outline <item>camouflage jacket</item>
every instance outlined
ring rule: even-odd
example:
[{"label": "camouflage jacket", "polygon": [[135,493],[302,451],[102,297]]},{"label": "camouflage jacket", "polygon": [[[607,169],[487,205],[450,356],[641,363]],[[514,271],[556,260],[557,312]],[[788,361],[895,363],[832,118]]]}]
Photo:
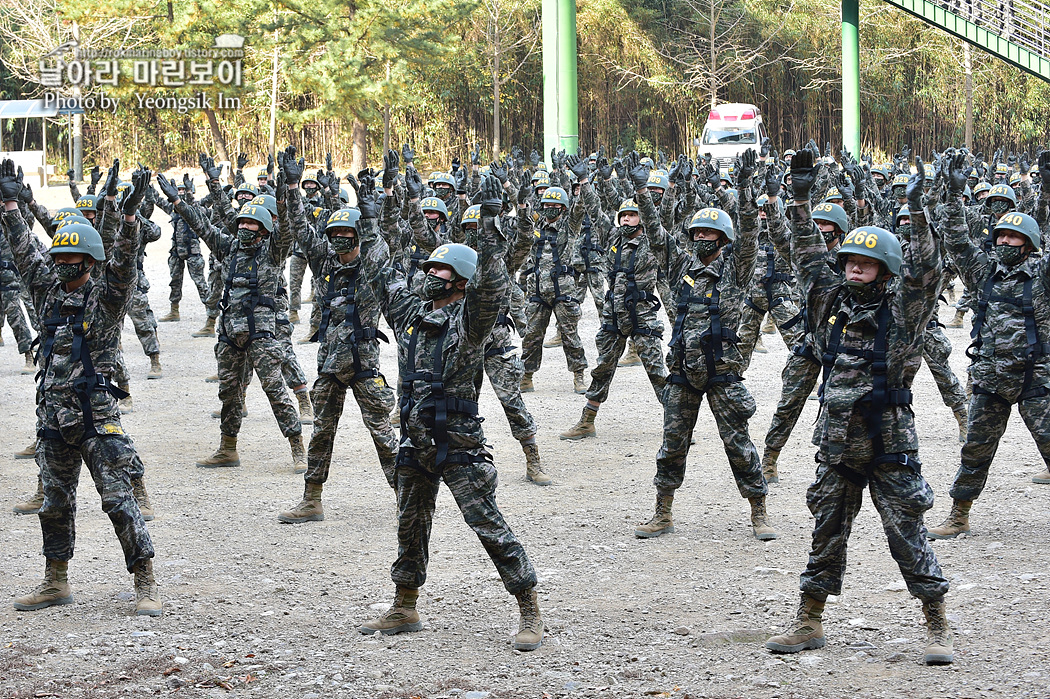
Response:
[{"label": "camouflage jacket", "polygon": [[[478,392],[483,380],[485,346],[509,292],[510,279],[500,252],[503,244],[494,219],[483,218],[478,243],[478,265],[474,276],[467,286],[464,298],[435,310],[432,303],[424,301],[410,290],[404,273],[389,266],[381,271],[374,284],[384,315],[396,333],[402,390],[401,406],[402,414],[401,447],[414,450],[414,457],[422,467],[439,474],[442,466],[439,456],[445,448],[448,454],[489,458],[477,408]],[[435,406],[442,403],[447,409],[444,425]]]},{"label": "camouflage jacket", "polygon": [[1011,402],[1017,401],[1025,389],[1050,387],[1050,356],[1041,350],[1032,355],[1031,374],[1026,386],[1026,363],[1033,348],[1028,345],[1025,316],[1021,306],[1025,285],[1030,283],[1032,310],[1038,343],[1048,343],[1050,337],[1050,257],[1031,258],[1010,268],[1001,264],[994,253],[986,253],[969,237],[961,206],[957,202],[946,205],[945,245],[955,260],[959,274],[967,288],[981,299],[991,279],[984,321],[978,333],[976,319],[973,337],[974,343],[967,352],[971,359],[970,374],[974,387],[994,393]]},{"label": "camouflage jacket", "polygon": [[[813,223],[808,202],[790,205],[793,251],[809,326],[814,329],[814,347],[817,357],[828,355],[833,328],[842,328],[833,365],[825,368],[826,380],[822,387],[822,406],[813,440],[829,463],[869,464],[878,454],[867,434],[874,377],[872,360],[879,315],[886,312],[886,384],[891,391],[909,391],[922,358],[925,328],[934,311],[942,272],[941,258],[924,211],[913,212],[911,241],[903,253],[904,262],[899,283],[889,281],[885,294],[873,303],[857,304],[845,288],[843,275],[828,265],[828,250],[823,237]],[[910,403],[886,405],[881,415],[881,435],[884,454],[918,451],[918,438]]]},{"label": "camouflage jacket", "polygon": [[[581,231],[572,250],[571,265],[579,273],[592,272],[607,273],[606,257],[607,249],[607,239],[609,232],[615,225],[613,220],[615,209],[612,217],[604,210],[592,184],[581,185],[580,195],[577,199],[584,208],[584,215],[581,221]],[[605,181],[604,186],[609,186]]]},{"label": "camouflage jacket", "polygon": [[526,284],[526,295],[533,299],[538,298],[545,304],[552,306],[558,301],[568,298],[579,300],[571,263],[573,249],[577,247],[577,240],[581,231],[584,208],[575,206],[568,209],[553,225],[541,217],[534,226],[522,207],[518,209],[517,223],[519,236],[533,234],[532,252]]},{"label": "camouflage jacket", "polygon": [[421,264],[426,260],[428,253],[415,243],[415,231],[421,231],[426,225],[418,200],[413,208],[411,202],[406,200],[403,204],[394,195],[384,198],[380,214],[379,228],[383,238],[389,247],[393,262],[393,266],[405,272],[410,288],[414,291],[418,291],[422,282]]},{"label": "camouflage jacket", "polygon": [[131,302],[137,273],[135,262],[140,238],[137,221],[130,223],[122,221],[111,252],[98,278],[92,278],[72,292],[66,292],[56,276],[52,259],[26,227],[22,216],[15,210],[4,214],[4,228],[22,278],[43,321],[54,320],[56,324],[53,340],[43,337],[44,347],[50,344],[50,357],[41,360],[38,388],[38,427],[61,431],[66,440],[75,443],[82,439],[85,416],[75,386],[78,379],[87,378],[91,411],[96,421],[114,419],[119,430],[119,413],[115,396],[101,390],[90,390],[99,383],[94,377],[87,377],[81,357],[73,355],[80,342],[86,343],[94,372],[108,379],[116,372],[123,321]]},{"label": "camouflage jacket", "polygon": [[289,223],[318,283],[316,300],[322,311],[317,362],[319,373],[342,374],[379,370],[379,340],[386,337],[377,330],[381,311],[378,297],[372,284],[374,279],[390,257],[388,245],[374,232],[375,219],[360,219],[357,225],[360,253],[352,262],[342,263],[327,237],[314,231],[308,223],[303,199],[297,190],[289,190],[286,206]]},{"label": "camouflage jacket", "polygon": [[288,226],[275,225],[273,233],[265,237],[256,250],[243,250],[236,236],[215,226],[205,219],[200,208],[180,200],[175,211],[208,246],[222,264],[224,288],[220,309],[219,335],[229,339],[235,346],[243,348],[253,339],[261,334],[275,335],[280,310],[278,297],[284,286],[284,266],[290,251],[292,234]]},{"label": "camouflage jacket", "polygon": [[[671,341],[671,361],[668,368],[674,373],[684,376],[696,390],[706,390],[709,381],[716,376],[739,376],[742,368],[742,359],[736,344],[744,297],[754,274],[758,247],[758,212],[749,190],[745,188],[745,194],[740,203],[740,225],[731,249],[722,247],[721,253],[708,266],[693,255],[677,238],[662,227],[650,197],[637,195],[636,199],[642,214],[642,223],[654,253],[667,255],[669,266],[668,282],[678,305]],[[724,332],[712,341],[713,303],[717,302],[717,328]],[[713,365],[713,373],[708,364],[709,358]]]},{"label": "camouflage jacket", "polygon": [[14,259],[11,247],[6,236],[0,235],[0,292],[7,291],[19,291],[21,288],[21,281],[18,269]]}]

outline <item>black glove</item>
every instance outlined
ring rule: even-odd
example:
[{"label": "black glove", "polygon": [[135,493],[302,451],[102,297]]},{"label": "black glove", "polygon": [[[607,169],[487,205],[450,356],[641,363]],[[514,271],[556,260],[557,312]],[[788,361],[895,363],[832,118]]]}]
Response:
[{"label": "black glove", "polygon": [[27,204],[31,203],[34,198],[33,193],[30,186],[23,182],[23,187],[21,192],[19,196],[20,200]]},{"label": "black glove", "polygon": [[717,190],[721,184],[720,173],[717,167],[713,167],[710,163],[707,166],[706,179],[712,190]]},{"label": "black glove", "polygon": [[390,149],[384,157],[384,168],[382,180],[382,187],[385,189],[391,189],[394,185],[397,179],[399,172],[399,156],[396,150]]},{"label": "black glove", "polygon": [[923,187],[925,180],[925,169],[923,161],[920,157],[916,157],[916,173],[910,176],[908,182],[906,189],[906,195],[908,202],[909,210],[914,211],[919,211],[922,207]]},{"label": "black glove", "polygon": [[423,185],[421,177],[417,170],[413,167],[407,167],[405,176],[406,192],[409,200],[415,200],[421,198],[423,189]]},{"label": "black glove", "polygon": [[605,180],[611,179],[613,172],[613,166],[609,163],[608,159],[603,156],[599,156],[597,160],[597,173]]},{"label": "black glove", "polygon": [[237,169],[240,170],[244,168],[244,166],[248,164],[249,160],[248,156],[242,153],[237,156]]},{"label": "black glove", "polygon": [[402,145],[401,153],[402,159],[406,164],[407,169],[407,165],[412,163],[415,155],[414,151],[409,144],[406,143]]},{"label": "black glove", "polygon": [[173,203],[180,197],[176,183],[172,180],[165,178],[163,174],[158,173],[156,179],[157,183],[160,188],[162,193],[169,202]]},{"label": "black glove", "polygon": [[185,173],[183,178],[184,198],[189,202],[193,202],[193,194],[195,191],[195,187],[188,173]]},{"label": "black glove", "polygon": [[531,183],[524,179],[523,180],[518,190],[517,197],[517,202],[520,207],[526,204],[529,195],[531,191]]},{"label": "black glove", "polygon": [[1039,174],[1042,185],[1043,191],[1050,191],[1050,151],[1045,151],[1040,154],[1037,162]]},{"label": "black glove", "polygon": [[811,191],[817,176],[817,170],[813,151],[807,148],[798,151],[791,160],[791,175],[792,179],[791,186],[795,201],[800,203],[809,201]]},{"label": "black glove", "polygon": [[838,187],[841,193],[844,197],[853,198],[855,194],[855,187],[850,177],[846,171],[839,173],[838,182]]},{"label": "black glove", "polygon": [[951,159],[948,164],[947,176],[947,181],[949,192],[952,196],[957,197],[961,196],[965,192],[967,177],[966,156],[961,153],[956,153]]},{"label": "black glove", "polygon": [[482,197],[480,204],[482,217],[490,217],[495,218],[501,213],[503,201],[502,196],[502,188],[498,178],[491,174],[483,179],[480,192]]},{"label": "black glove", "polygon": [[740,188],[749,187],[751,178],[754,174],[757,166],[757,155],[753,149],[748,149],[741,155],[739,165],[737,169],[737,181]]},{"label": "black glove", "polygon": [[636,190],[646,187],[650,173],[649,167],[638,162],[638,157],[632,157],[633,165],[629,171],[629,177]]},{"label": "black glove", "polygon": [[102,176],[100,167],[96,165],[97,166],[93,167],[90,173],[90,178],[91,186],[95,187],[101,179]]},{"label": "black glove", "polygon": [[75,170],[71,168],[67,171],[66,175],[67,173],[68,180],[73,181],[75,178]]},{"label": "black glove", "polygon": [[778,196],[781,188],[781,173],[774,165],[767,168],[765,180],[765,189],[767,196],[771,199]]},{"label": "black glove", "polygon": [[21,192],[23,185],[19,180],[14,162],[9,159],[4,159],[0,166],[0,195],[4,202],[13,201],[17,201]]},{"label": "black glove", "polygon": [[333,165],[332,156],[331,152],[327,152],[325,161],[326,165],[326,172],[333,173]]},{"label": "black glove", "polygon": [[279,158],[279,168],[284,174],[284,183],[286,186],[296,184],[301,180],[305,167],[305,161],[302,157],[296,160],[296,148],[290,144],[286,150],[278,154]]},{"label": "black glove", "polygon": [[538,166],[540,162],[540,156],[538,152],[534,149],[532,149],[529,155],[529,162],[534,170]]},{"label": "black glove", "polygon": [[525,164],[524,153],[520,147],[514,146],[511,151],[511,155],[514,166],[519,171],[523,169]]},{"label": "black glove", "polygon": [[577,155],[569,155],[566,160],[566,164],[571,172],[581,181],[589,176],[589,168],[587,160]]},{"label": "black glove", "polygon": [[461,162],[458,157],[454,157],[451,162],[451,172],[454,176],[460,168]]},{"label": "black glove", "polygon": [[468,177],[466,168],[461,167],[453,171],[456,188],[456,194],[466,194],[467,190],[467,183]]},{"label": "black glove", "polygon": [[117,190],[117,186],[119,182],[119,173],[120,163],[119,159],[115,159],[111,167],[108,172],[106,181],[103,189],[106,196],[116,196]]},{"label": "black glove", "polygon": [[668,173],[668,178],[671,183],[677,186],[682,183],[682,172],[686,159],[684,155],[680,155]]},{"label": "black glove", "polygon": [[204,171],[205,177],[207,181],[216,181],[219,179],[221,172],[221,166],[216,166],[214,162],[213,158],[205,156],[202,162],[202,168]]},{"label": "black glove", "polygon": [[501,162],[493,161],[490,165],[490,173],[503,185],[507,183],[509,176],[508,168],[506,161]]},{"label": "black glove", "polygon": [[132,188],[126,192],[122,205],[122,211],[125,216],[134,216],[137,212],[140,205],[150,187],[150,183],[152,175],[151,171],[147,169],[137,169],[132,174]]},{"label": "black glove", "polygon": [[618,157],[613,162],[612,166],[616,173],[618,178],[622,180],[626,181],[627,175],[627,170],[622,160]]},{"label": "black glove", "polygon": [[1019,158],[1020,173],[1023,175],[1029,174],[1030,168],[1030,162],[1029,157],[1027,152],[1023,152]]},{"label": "black glove", "polygon": [[360,185],[356,191],[357,197],[357,206],[361,213],[361,218],[366,219],[373,219],[377,217],[377,196],[375,188],[375,179],[370,174],[360,178]]},{"label": "black glove", "polygon": [[662,150],[658,149],[657,154],[657,158],[656,163],[658,168],[665,169],[667,162],[666,155]]},{"label": "black glove", "polygon": [[759,155],[762,159],[768,157],[771,151],[772,147],[770,138],[766,137],[762,140]]},{"label": "black glove", "polygon": [[479,166],[481,156],[480,152],[480,148],[476,143],[474,149],[470,154],[471,164],[473,166]]},{"label": "black glove", "polygon": [[266,169],[267,179],[272,179],[274,171],[275,162],[273,154],[267,154],[267,167]]}]

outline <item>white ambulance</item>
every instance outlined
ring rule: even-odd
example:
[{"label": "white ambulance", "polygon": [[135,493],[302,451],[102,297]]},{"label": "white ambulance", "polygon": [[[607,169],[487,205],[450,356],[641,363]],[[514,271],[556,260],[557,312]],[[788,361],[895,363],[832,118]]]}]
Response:
[{"label": "white ambulance", "polygon": [[760,111],[755,105],[739,103],[728,103],[719,105],[710,111],[698,147],[698,154],[708,154],[717,161],[719,168],[726,169],[740,154],[749,149],[759,150],[761,142],[767,135]]}]

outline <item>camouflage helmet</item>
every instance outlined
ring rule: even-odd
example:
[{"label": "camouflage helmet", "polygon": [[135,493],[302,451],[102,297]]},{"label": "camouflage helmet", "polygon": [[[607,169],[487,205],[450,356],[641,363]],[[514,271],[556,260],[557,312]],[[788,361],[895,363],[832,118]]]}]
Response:
[{"label": "camouflage helmet", "polygon": [[844,198],[840,191],[837,187],[829,187],[826,193],[823,202],[829,202],[837,200],[843,200]]},{"label": "camouflage helmet", "polygon": [[662,190],[665,192],[669,189],[670,183],[667,174],[655,169],[650,174],[647,181],[646,186],[650,188],[657,188]]},{"label": "camouflage helmet", "polygon": [[844,256],[853,255],[858,255],[870,258],[883,263],[888,271],[895,276],[900,276],[903,261],[901,244],[895,235],[884,229],[876,226],[863,226],[848,233],[837,253],[840,263]]},{"label": "camouflage helmet", "polygon": [[253,199],[257,196],[259,196],[259,191],[257,186],[247,182],[244,182],[233,191],[233,198],[236,199],[240,193],[250,194],[249,199]]},{"label": "camouflage helmet", "polygon": [[828,223],[836,227],[843,235],[847,233],[850,227],[848,216],[842,206],[826,201],[813,208],[811,216],[814,221],[819,221]]},{"label": "camouflage helmet", "polygon": [[473,278],[477,265],[478,255],[475,250],[464,244],[452,243],[447,243],[436,248],[421,266],[422,270],[426,272],[436,264],[443,264],[451,267],[458,277],[469,280]]},{"label": "camouflage helmet", "polygon": [[638,213],[640,216],[640,210],[633,198],[629,198],[622,201],[618,209],[616,217],[616,224],[620,225],[620,218],[623,213],[630,212]]},{"label": "camouflage helmet", "polygon": [[448,221],[448,211],[444,201],[437,197],[426,197],[419,203],[424,213],[428,211],[437,212],[441,217],[442,221]]},{"label": "camouflage helmet", "polygon": [[274,196],[267,194],[260,194],[247,203],[255,205],[261,205],[271,214],[271,218],[277,216],[277,203]]},{"label": "camouflage helmet", "polygon": [[443,185],[447,185],[455,190],[455,181],[453,177],[450,173],[444,172],[434,171],[428,179],[427,184],[433,188],[440,184]]},{"label": "camouflage helmet", "polygon": [[1015,191],[1012,187],[1007,184],[995,184],[989,189],[988,194],[983,201],[987,205],[994,198],[999,198],[1008,200],[1015,209],[1018,203]]},{"label": "camouflage helmet", "polygon": [[696,212],[693,216],[688,225],[687,230],[692,230],[700,228],[704,228],[716,230],[726,237],[731,241],[735,241],[736,235],[731,216],[724,211],[714,208],[705,208]]},{"label": "camouflage helmet", "polygon": [[268,210],[260,204],[247,203],[236,213],[235,222],[244,219],[258,222],[267,233],[273,233],[273,220]]},{"label": "camouflage helmet", "polygon": [[478,203],[467,208],[464,212],[460,223],[463,225],[470,223],[480,226],[481,220],[481,207]]},{"label": "camouflage helmet", "polygon": [[976,199],[977,195],[981,193],[985,193],[992,189],[992,185],[987,182],[979,182],[973,189],[972,195]]},{"label": "camouflage helmet", "polygon": [[89,224],[74,221],[64,225],[60,225],[53,235],[51,247],[48,252],[52,256],[63,253],[82,254],[99,262],[105,262],[105,252],[101,237],[98,231]]},{"label": "camouflage helmet", "polygon": [[900,224],[900,220],[905,217],[908,217],[910,220],[910,209],[908,205],[901,206],[896,215],[894,221],[895,226]]},{"label": "camouflage helmet", "polygon": [[569,198],[565,190],[557,186],[546,189],[540,200],[541,207],[546,204],[551,203],[560,205],[566,209],[568,208]]},{"label": "camouflage helmet", "polygon": [[97,195],[89,194],[83,194],[77,201],[75,207],[78,210],[97,211],[97,206],[99,197]]},{"label": "camouflage helmet", "polygon": [[325,234],[330,236],[332,230],[339,228],[350,228],[356,231],[358,222],[361,217],[361,211],[355,208],[343,208],[332,213],[328,219],[325,226]]},{"label": "camouflage helmet", "polygon": [[1041,246],[1041,234],[1039,226],[1035,219],[1029,215],[1019,212],[1009,212],[1000,219],[993,229],[993,235],[997,236],[998,232],[1007,230],[1019,233],[1025,237],[1032,246],[1035,251],[1039,251]]}]

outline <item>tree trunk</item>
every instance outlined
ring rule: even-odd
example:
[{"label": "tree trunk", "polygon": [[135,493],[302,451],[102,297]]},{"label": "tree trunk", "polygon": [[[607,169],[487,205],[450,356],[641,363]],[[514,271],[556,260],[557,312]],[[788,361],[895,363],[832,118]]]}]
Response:
[{"label": "tree trunk", "polygon": [[709,38],[709,56],[710,78],[710,106],[713,111],[717,104],[717,89],[716,66],[717,57],[715,43],[716,28],[715,9],[715,0],[711,0],[710,5]]},{"label": "tree trunk", "polygon": [[493,82],[493,111],[492,134],[492,161],[499,161],[501,135],[500,130],[500,103],[501,83],[500,76],[501,42],[498,21],[494,21],[492,38],[493,50],[492,76]]},{"label": "tree trunk", "polygon": [[351,172],[355,174],[367,166],[367,126],[358,119],[354,119],[352,126],[352,151]]},{"label": "tree trunk", "polygon": [[[383,113],[383,124],[384,128],[383,135],[383,148],[382,152],[384,157],[390,148],[391,136],[390,130],[391,114],[391,107],[388,101],[384,106]],[[390,79],[390,64],[388,60],[386,67],[386,77],[389,84]]]},{"label": "tree trunk", "polygon": [[218,153],[223,161],[230,161],[230,159],[225,141],[220,130],[214,111],[211,109],[205,109],[204,111],[208,120],[213,139],[218,149]]},{"label": "tree trunk", "polygon": [[279,66],[278,30],[275,30],[274,42],[275,41],[273,57],[271,94],[270,114],[269,155],[276,156],[276,117],[278,94]]},{"label": "tree trunk", "polygon": [[972,151],[973,145],[973,78],[971,48],[969,43],[963,41],[964,74],[965,73],[964,91],[965,103],[965,123],[964,142],[967,149]]}]

